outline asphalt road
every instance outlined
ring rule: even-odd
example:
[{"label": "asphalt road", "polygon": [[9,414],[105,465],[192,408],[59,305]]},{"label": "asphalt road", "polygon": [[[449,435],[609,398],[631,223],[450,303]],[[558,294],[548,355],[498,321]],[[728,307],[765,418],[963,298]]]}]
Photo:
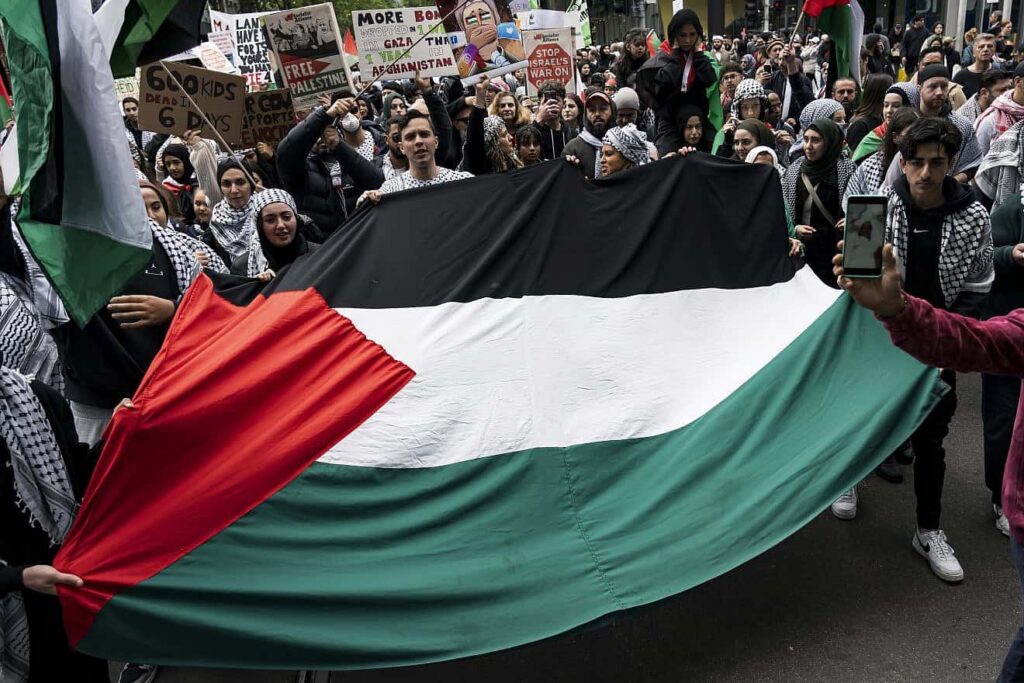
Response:
[{"label": "asphalt road", "polygon": [[[399,681],[686,681],[740,682],[851,681],[994,681],[1021,614],[1019,592],[1006,540],[994,527],[983,476],[979,378],[961,376],[959,409],[948,439],[943,525],[965,569],[965,581],[955,586],[942,583],[910,546],[915,522],[911,467],[904,468],[908,479],[896,486],[871,476],[862,489],[860,515],[852,522],[840,522],[826,511],[793,537],[742,567],[686,593],[529,646],[460,661],[401,669],[336,673],[329,676],[331,682],[376,683]],[[158,683],[185,681],[295,681],[295,675],[165,670]]]}]

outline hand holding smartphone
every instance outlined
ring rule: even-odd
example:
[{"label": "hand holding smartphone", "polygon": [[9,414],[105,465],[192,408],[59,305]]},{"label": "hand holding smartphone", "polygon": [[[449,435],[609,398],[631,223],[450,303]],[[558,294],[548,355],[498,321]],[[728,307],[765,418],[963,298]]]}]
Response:
[{"label": "hand holding smartphone", "polygon": [[843,261],[844,275],[853,278],[879,278],[882,272],[882,251],[884,244],[887,198],[879,195],[854,195],[848,199],[844,230]]}]

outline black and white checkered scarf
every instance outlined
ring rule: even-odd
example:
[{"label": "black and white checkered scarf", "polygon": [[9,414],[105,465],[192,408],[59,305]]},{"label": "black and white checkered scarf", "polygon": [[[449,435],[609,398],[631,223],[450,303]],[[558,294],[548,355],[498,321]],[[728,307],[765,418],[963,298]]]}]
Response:
[{"label": "black and white checkered scarf", "polygon": [[[950,307],[962,291],[988,293],[994,278],[990,217],[983,205],[976,201],[961,210],[945,215],[942,220],[938,269],[941,289],[946,306]],[[893,251],[899,262],[901,274],[905,276],[903,257],[907,252],[909,241],[909,220],[907,208],[901,196],[892,187],[885,187],[881,190],[888,200],[885,242],[893,243]]]},{"label": "black and white checkered scarf", "polygon": [[213,209],[209,228],[218,242],[233,259],[245,253],[251,236],[246,230],[250,224],[249,218],[252,212],[253,199],[251,195],[249,200],[245,206],[240,209],[235,209],[224,199],[217,203]]},{"label": "black and white checkered scarf", "polygon": [[[11,468],[14,482],[14,498],[19,507],[27,513],[31,523],[47,534],[51,545],[61,544],[70,528],[77,506],[68,473],[53,431],[40,402],[32,390],[27,377],[0,364],[0,435],[9,453],[9,460],[5,465]],[[13,592],[0,599],[0,679],[5,683],[27,680],[30,646],[27,618],[20,592]]]},{"label": "black and white checkered scarf", "polygon": [[228,269],[221,259],[209,246],[202,242],[170,228],[162,227],[150,219],[150,227],[154,236],[159,242],[168,256],[174,270],[179,291],[183,294],[187,289],[202,269],[196,257],[196,252],[204,253],[209,260],[209,268],[217,272],[226,273]]}]

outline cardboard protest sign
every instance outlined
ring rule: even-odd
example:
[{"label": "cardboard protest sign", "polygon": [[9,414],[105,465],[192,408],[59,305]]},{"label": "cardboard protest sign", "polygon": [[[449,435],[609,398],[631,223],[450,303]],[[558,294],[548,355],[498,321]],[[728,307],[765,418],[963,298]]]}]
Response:
[{"label": "cardboard protest sign", "polygon": [[435,7],[378,10],[358,10],[352,12],[352,25],[359,55],[360,73],[363,78],[373,79],[384,76],[388,79],[411,78],[417,71],[424,77],[457,75],[458,71],[453,53],[444,27],[440,22],[441,16]]},{"label": "cardboard protest sign", "polygon": [[272,144],[279,142],[295,124],[295,114],[290,90],[275,90],[273,91],[246,93],[244,101],[243,131],[240,140],[240,146],[247,148],[255,147],[257,141]]},{"label": "cardboard protest sign", "polygon": [[[191,97],[228,144],[236,144],[242,134],[246,78],[171,62],[167,66],[180,84],[181,89],[158,62],[143,66],[140,91],[139,124],[143,130],[181,135],[188,131],[206,127],[201,116],[185,94]],[[204,137],[214,137],[212,133],[206,132]]]},{"label": "cardboard protest sign", "polygon": [[208,35],[209,41],[215,44],[220,49],[222,53],[230,59],[234,57],[235,53],[234,32],[229,30],[223,30],[219,31],[211,31]]},{"label": "cardboard protest sign", "polygon": [[205,42],[192,49],[195,53],[205,68],[223,73],[227,73],[239,75],[240,71],[226,56],[214,42]]},{"label": "cardboard protest sign", "polygon": [[315,105],[319,94],[343,91],[352,92],[351,79],[347,62],[342,53],[342,45],[333,6],[330,2],[306,7],[269,14],[263,17],[269,46],[278,63],[285,85],[292,91],[294,106],[304,108]]},{"label": "cardboard protest sign", "polygon": [[268,85],[274,82],[267,45],[260,18],[269,13],[230,14],[210,9],[211,32],[232,31],[234,36],[235,63],[251,88]]},{"label": "cardboard protest sign", "polygon": [[576,92],[575,76],[576,72],[573,56],[574,48],[571,28],[557,28],[555,29],[538,29],[524,32],[524,45],[529,57],[527,84],[527,91],[530,96],[536,95],[540,84],[546,81],[554,80],[565,86],[566,92]]},{"label": "cardboard protest sign", "polygon": [[446,17],[444,24],[449,36],[462,80],[465,85],[474,84],[484,72],[491,78],[528,67],[528,63],[520,33],[507,0],[437,0],[439,12]]},{"label": "cardboard protest sign", "polygon": [[136,69],[136,76],[132,77],[127,77],[114,79],[114,85],[115,93],[119,103],[126,97],[130,97],[139,98],[139,71]]}]

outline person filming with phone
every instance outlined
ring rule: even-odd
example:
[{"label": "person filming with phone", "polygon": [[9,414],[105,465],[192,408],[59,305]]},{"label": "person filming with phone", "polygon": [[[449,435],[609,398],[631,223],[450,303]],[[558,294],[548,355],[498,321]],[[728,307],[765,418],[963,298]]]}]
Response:
[{"label": "person filming with phone", "polygon": [[[879,275],[888,292],[895,277],[909,298],[913,298],[915,314],[934,322],[934,311],[948,311],[973,318],[979,318],[994,278],[990,215],[967,187],[950,176],[962,138],[954,125],[941,118],[921,118],[907,128],[900,141],[902,175],[883,192],[887,200],[883,261],[875,272],[854,277],[842,267],[843,257],[833,259],[839,285],[854,294],[880,291]],[[914,454],[914,482],[917,505],[917,527],[911,540],[913,548],[928,561],[933,572],[941,579],[953,583],[963,579],[963,570],[941,527],[941,503],[945,469],[943,442],[956,409],[955,358],[935,361],[943,368],[941,378],[950,388],[911,437]],[[857,514],[858,492],[855,486],[832,505],[832,514],[841,519],[853,519]],[[893,315],[904,309],[898,284],[896,300],[877,304],[880,314]],[[938,333],[920,347],[936,352],[945,345],[935,343]],[[869,296],[857,300],[874,305],[876,300]]]},{"label": "person filming with phone", "polygon": [[764,46],[762,54],[765,60],[755,73],[755,78],[766,90],[777,93],[783,105],[779,120],[787,122],[791,119],[795,122],[805,106],[815,99],[810,82],[803,72],[792,47],[779,39],[773,39]]}]

